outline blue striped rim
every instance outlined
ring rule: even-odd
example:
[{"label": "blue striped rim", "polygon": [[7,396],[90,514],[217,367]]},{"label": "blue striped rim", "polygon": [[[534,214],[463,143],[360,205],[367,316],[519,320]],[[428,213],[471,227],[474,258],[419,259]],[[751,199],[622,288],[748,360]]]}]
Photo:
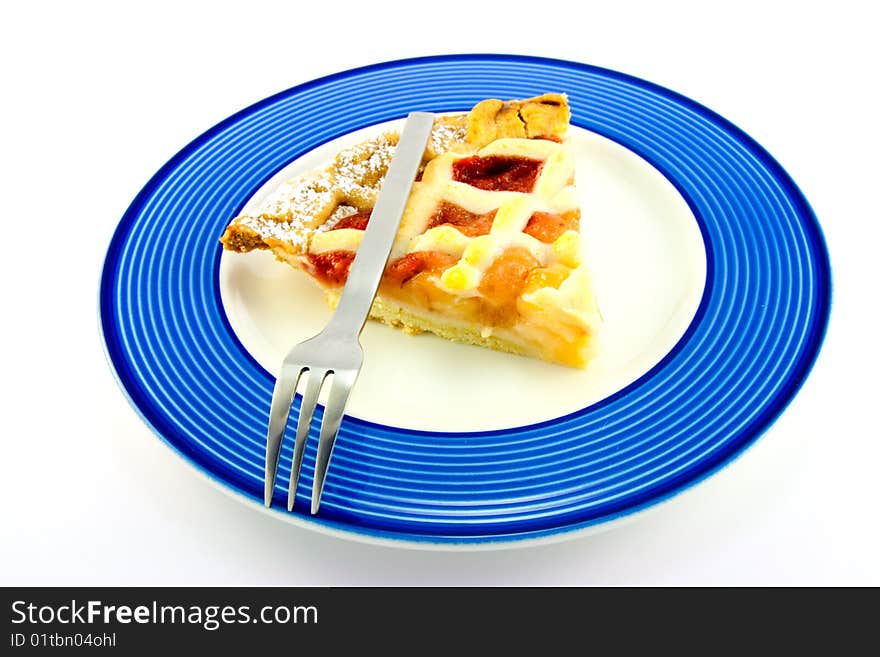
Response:
[{"label": "blue striped rim", "polygon": [[[816,357],[827,324],[830,296],[830,270],[826,247],[815,217],[797,187],[766,151],[725,119],[678,94],[630,76],[578,63],[505,55],[461,55],[413,59],[374,65],[315,80],[268,98],[218,124],[175,155],[144,187],[121,220],[108,249],[100,290],[101,322],[110,362],[133,406],[169,445],[214,479],[258,503],[262,500],[263,446],[273,379],[249,356],[232,332],[218,295],[219,236],[228,221],[262,183],[293,159],[343,134],[417,110],[465,110],[484,97],[523,97],[557,89],[570,95],[574,123],[619,142],[652,163],[677,187],[698,218],[708,254],[707,284],[698,313],[682,340],[659,364],[632,385],[600,403],[556,420],[511,430],[470,433],[437,433],[406,430],[346,417],[335,451],[319,518],[303,516],[314,462],[314,436],[305,457],[296,513],[303,521],[360,536],[451,543],[472,543],[542,537],[598,524],[656,503],[698,481],[735,457],[775,419],[799,388]],[[280,481],[286,481],[292,455],[287,444],[281,456]],[[281,485],[275,505],[283,507]]]}]

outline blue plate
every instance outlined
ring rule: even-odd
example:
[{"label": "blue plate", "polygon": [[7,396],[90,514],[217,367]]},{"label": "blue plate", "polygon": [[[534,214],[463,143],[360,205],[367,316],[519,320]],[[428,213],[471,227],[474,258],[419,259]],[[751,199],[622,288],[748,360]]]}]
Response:
[{"label": "blue plate", "polygon": [[[311,517],[306,510],[316,439],[314,423],[293,515],[282,508],[292,452],[288,440],[282,453],[274,513],[304,525],[369,540],[399,540],[429,544],[474,544],[547,538],[588,528],[639,511],[687,488],[731,461],[759,436],[793,398],[814,362],[827,325],[830,295],[829,259],[818,222],[795,184],[764,149],[721,116],[674,92],[626,75],[573,62],[503,55],[461,55],[402,60],[348,71],[300,85],[251,106],[210,129],[172,158],[147,184],[124,215],[108,248],[100,289],[101,322],[109,360],[132,405],[167,444],[211,478],[262,508],[264,439],[274,379],[248,354],[230,328],[219,294],[220,233],[256,190],[279,169],[317,146],[359,128],[402,117],[412,110],[465,111],[485,97],[518,98],[558,89],[570,95],[572,123],[614,140],[647,160],[672,182],[689,204],[700,225],[707,253],[707,280],[699,309],[684,336],[664,359],[640,379],[602,402],[552,421],[509,430],[465,433],[436,433],[397,428],[346,417],[336,445],[319,516]],[[290,432],[298,417],[298,400],[291,414]]]}]

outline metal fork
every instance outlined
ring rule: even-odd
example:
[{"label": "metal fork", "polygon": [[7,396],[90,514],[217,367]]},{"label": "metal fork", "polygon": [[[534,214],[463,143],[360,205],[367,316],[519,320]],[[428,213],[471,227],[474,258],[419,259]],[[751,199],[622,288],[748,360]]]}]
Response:
[{"label": "metal fork", "polygon": [[318,512],[327,470],[348,399],[364,359],[359,336],[369,313],[433,125],[434,114],[420,112],[409,114],[364,235],[353,262],[337,308],[328,324],[319,334],[293,347],[285,358],[274,388],[269,419],[266,454],[264,500],[267,507],[271,506],[280,451],[290,409],[300,378],[308,373],[297,425],[287,503],[288,511],[292,511],[310,425],[320,391],[329,376],[332,380],[320,430],[312,489],[311,514]]}]

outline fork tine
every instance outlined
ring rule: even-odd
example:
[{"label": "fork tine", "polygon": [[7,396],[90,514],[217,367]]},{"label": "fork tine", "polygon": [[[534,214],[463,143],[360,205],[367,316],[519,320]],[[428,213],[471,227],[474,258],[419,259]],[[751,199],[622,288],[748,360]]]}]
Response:
[{"label": "fork tine", "polygon": [[311,514],[316,514],[319,508],[327,470],[343,415],[346,404],[358,373],[357,371],[343,371],[334,373],[328,400],[325,410],[321,427],[316,458],[312,494]]},{"label": "fork tine", "polygon": [[264,487],[264,501],[266,508],[271,506],[281,446],[291,406],[299,379],[303,370],[302,366],[284,365],[275,383],[271,405],[267,436]]},{"label": "fork tine", "polygon": [[321,388],[328,372],[320,369],[310,369],[306,389],[303,395],[297,427],[291,471],[288,489],[288,500],[287,505],[288,511],[292,511],[294,506],[296,491],[309,430],[314,411]]}]

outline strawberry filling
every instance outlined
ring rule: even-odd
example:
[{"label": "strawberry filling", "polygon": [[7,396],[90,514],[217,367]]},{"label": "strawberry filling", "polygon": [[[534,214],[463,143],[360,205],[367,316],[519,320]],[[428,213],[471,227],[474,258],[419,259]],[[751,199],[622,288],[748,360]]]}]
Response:
[{"label": "strawberry filling", "polygon": [[537,177],[543,165],[542,161],[529,158],[519,157],[490,155],[485,157],[475,156],[459,159],[453,163],[453,179],[484,190],[497,191],[531,192],[534,187]]}]

